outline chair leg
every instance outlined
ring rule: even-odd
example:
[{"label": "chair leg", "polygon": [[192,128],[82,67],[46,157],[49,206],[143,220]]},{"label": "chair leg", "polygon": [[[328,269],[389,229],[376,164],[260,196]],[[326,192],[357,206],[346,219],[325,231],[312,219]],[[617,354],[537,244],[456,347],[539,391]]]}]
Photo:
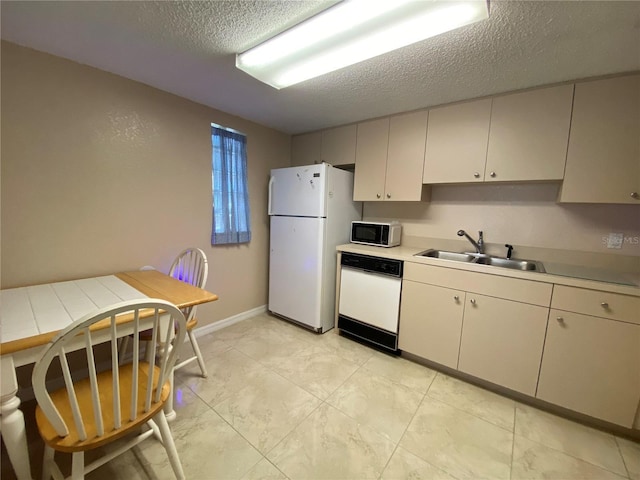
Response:
[{"label": "chair leg", "polygon": [[51,447],[45,444],[43,460],[42,480],[50,480],[51,476],[51,464],[54,460],[55,450]]},{"label": "chair leg", "polygon": [[153,434],[156,439],[161,443],[163,442],[161,434],[159,429],[157,425],[153,420],[148,420],[147,424],[152,431],[153,429]]},{"label": "chair leg", "polygon": [[164,411],[161,411],[153,417],[159,429],[162,437],[164,447],[168,456],[175,475],[178,480],[183,480],[186,478],[183,471],[182,467],[175,445]]},{"label": "chair leg", "polygon": [[194,334],[192,330],[188,330],[187,333],[192,347],[197,359],[198,364],[201,369],[202,377],[206,378],[208,375],[203,358]]},{"label": "chair leg", "polygon": [[85,469],[84,460],[84,452],[74,452],[72,455],[72,471],[71,480],[84,480],[84,467]]}]

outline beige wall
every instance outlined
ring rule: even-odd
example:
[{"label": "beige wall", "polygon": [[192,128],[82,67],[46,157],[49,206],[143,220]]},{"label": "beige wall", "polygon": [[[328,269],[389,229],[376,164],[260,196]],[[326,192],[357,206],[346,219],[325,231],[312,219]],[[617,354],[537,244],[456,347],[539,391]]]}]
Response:
[{"label": "beige wall", "polygon": [[[220,301],[200,307],[199,316],[203,325],[267,304],[268,256],[268,218],[266,214],[267,184],[270,169],[290,165],[290,136],[127,79],[50,55],[2,42],[1,67],[1,282],[3,288],[124,271],[150,264],[165,272],[176,254],[188,245],[202,248],[209,258],[210,271],[207,289],[219,294]],[[253,239],[247,246],[210,246],[211,212],[211,121],[242,131],[248,137],[248,163]]]},{"label": "beige wall", "polygon": [[[364,217],[368,220],[382,220],[397,219],[403,223],[403,235],[457,240],[456,232],[463,228],[476,239],[478,230],[483,230],[485,241],[501,246],[508,242],[517,248],[524,246],[634,256],[640,256],[640,208],[635,205],[557,204],[556,200],[559,183],[537,184],[433,186],[430,202],[415,203],[403,202],[367,202],[364,208]],[[624,233],[626,241],[620,250],[607,249],[601,238],[610,232]],[[505,254],[506,250],[502,248],[499,252]]]}]

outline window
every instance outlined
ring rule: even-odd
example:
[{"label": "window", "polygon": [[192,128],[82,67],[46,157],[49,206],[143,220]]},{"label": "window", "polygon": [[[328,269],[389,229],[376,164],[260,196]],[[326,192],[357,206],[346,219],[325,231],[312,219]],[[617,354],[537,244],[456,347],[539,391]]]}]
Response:
[{"label": "window", "polygon": [[250,221],[250,214],[247,184],[246,136],[234,130],[228,129],[212,124],[212,152],[213,215],[211,245],[246,243],[251,240]]}]

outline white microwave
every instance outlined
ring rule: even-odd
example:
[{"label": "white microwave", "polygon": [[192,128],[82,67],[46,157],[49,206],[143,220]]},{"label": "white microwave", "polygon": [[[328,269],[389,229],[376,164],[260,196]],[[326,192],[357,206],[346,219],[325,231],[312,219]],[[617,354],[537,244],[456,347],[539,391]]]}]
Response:
[{"label": "white microwave", "polygon": [[375,222],[353,221],[351,225],[351,232],[350,239],[351,243],[379,246],[382,247],[392,247],[400,244],[402,225],[398,222]]}]

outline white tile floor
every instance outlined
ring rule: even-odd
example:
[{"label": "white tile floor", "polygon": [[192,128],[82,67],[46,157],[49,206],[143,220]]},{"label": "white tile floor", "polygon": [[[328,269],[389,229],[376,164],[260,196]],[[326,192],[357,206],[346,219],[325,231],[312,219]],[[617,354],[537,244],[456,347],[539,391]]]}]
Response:
[{"label": "white tile floor", "polygon": [[[265,313],[199,339],[209,370],[209,378],[200,378],[195,364],[176,373],[176,408],[179,418],[171,425],[187,478],[194,480],[259,479],[321,479],[334,480],[385,479],[623,479],[640,480],[640,445],[529,407],[403,359],[385,355],[335,334],[315,335]],[[89,479],[174,479],[163,449],[152,439],[90,474]],[[34,476],[39,476],[41,445],[36,433],[29,431]],[[2,479],[14,478],[3,448]],[[32,424],[33,406],[25,403],[26,420]]]}]

